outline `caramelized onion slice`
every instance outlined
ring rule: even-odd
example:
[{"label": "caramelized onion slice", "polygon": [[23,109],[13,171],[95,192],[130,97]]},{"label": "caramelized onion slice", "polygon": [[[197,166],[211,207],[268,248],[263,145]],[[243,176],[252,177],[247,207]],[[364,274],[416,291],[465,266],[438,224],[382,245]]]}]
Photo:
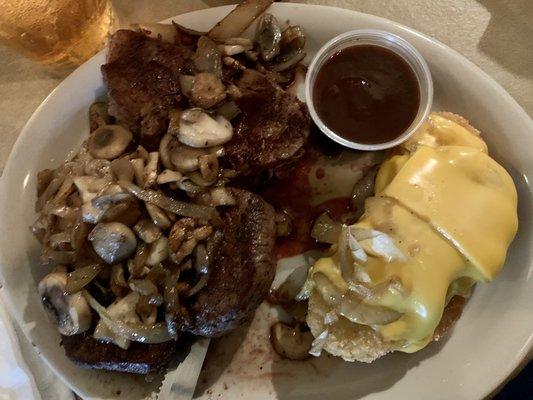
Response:
[{"label": "caramelized onion slice", "polygon": [[244,0],[238,5],[225,17],[210,30],[208,34],[212,39],[221,40],[239,36],[248,26],[272,4],[274,0]]},{"label": "caramelized onion slice", "polygon": [[332,220],[327,213],[322,213],[316,220],[312,228],[311,237],[318,241],[322,243],[326,243],[333,244],[337,243],[342,228],[341,223]]},{"label": "caramelized onion slice", "polygon": [[100,272],[103,268],[103,265],[99,263],[88,265],[82,268],[77,269],[67,275],[67,282],[65,290],[68,294],[72,294],[80,291],[92,281]]},{"label": "caramelized onion slice", "polygon": [[129,182],[123,181],[119,181],[119,185],[133,195],[143,201],[155,204],[156,205],[165,210],[181,216],[195,218],[212,219],[218,217],[218,213],[214,207],[205,206],[179,201],[168,197],[159,192],[151,190],[145,190]]},{"label": "caramelized onion slice", "polygon": [[97,312],[101,319],[115,335],[123,337],[129,340],[144,343],[153,344],[166,342],[177,338],[170,335],[166,324],[162,323],[157,323],[151,326],[147,326],[142,324],[129,324],[112,318],[104,307],[86,291],[82,292],[91,307]]}]

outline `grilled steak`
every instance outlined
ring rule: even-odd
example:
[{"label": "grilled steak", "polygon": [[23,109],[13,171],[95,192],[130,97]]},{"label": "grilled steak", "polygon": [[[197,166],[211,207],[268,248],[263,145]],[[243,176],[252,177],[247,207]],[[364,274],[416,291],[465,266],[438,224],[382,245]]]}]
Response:
[{"label": "grilled steak", "polygon": [[228,210],[224,217],[224,239],[206,287],[200,291],[195,301],[189,310],[194,324],[190,329],[193,334],[212,337],[224,335],[253,316],[255,310],[267,295],[275,274],[275,261],[274,252],[275,234],[274,209],[260,197],[252,193],[242,190],[233,189],[234,196],[237,200],[237,205]]},{"label": "grilled steak", "polygon": [[107,63],[101,67],[105,83],[107,84],[109,99],[109,114],[116,118],[117,122],[129,127],[134,133],[141,135],[141,143],[149,148],[153,148],[160,136],[167,130],[168,122],[168,111],[173,108],[181,108],[184,100],[180,90],[179,75],[188,69],[191,64],[192,51],[186,46],[172,44],[148,37],[142,33],[129,30],[119,30],[111,36]]},{"label": "grilled steak", "polygon": [[177,342],[171,341],[159,344],[145,344],[136,342],[132,342],[129,348],[125,350],[113,344],[108,344],[100,342],[95,339],[90,334],[85,333],[77,335],[62,337],[62,344],[68,358],[81,367],[139,374],[146,374],[160,371],[165,367],[175,354],[177,349]]},{"label": "grilled steak", "polygon": [[[142,33],[128,30],[119,30],[111,38],[107,65],[102,65],[102,72],[108,88],[109,100],[109,112],[119,123],[127,126],[135,133],[141,135],[141,143],[151,149],[168,127],[168,111],[174,108],[184,109],[189,107],[188,101],[181,93],[178,75],[194,73],[194,43],[182,44],[183,40],[173,44],[148,37]],[[224,160],[228,166],[244,175],[256,175],[266,170],[281,171],[289,163],[296,161],[303,153],[302,148],[309,134],[310,119],[305,105],[292,95],[255,70],[247,69],[239,76],[231,78],[243,94],[235,101],[242,112],[232,123],[234,128],[234,137],[226,146],[227,155]]]},{"label": "grilled steak", "polygon": [[264,75],[252,69],[247,69],[235,83],[243,94],[235,100],[242,113],[232,122],[234,127],[234,137],[226,146],[226,153],[225,162],[232,168],[244,174],[255,174],[267,170],[278,172],[299,159],[303,153],[302,149],[309,135],[310,125],[310,120],[306,106],[293,95],[283,90],[277,85],[273,83]]},{"label": "grilled steak", "polygon": [[[237,205],[227,210],[223,217],[224,221],[223,238],[218,257],[205,288],[200,291],[189,309],[193,325],[187,328],[191,333],[210,337],[223,335],[248,320],[267,294],[273,280],[275,271],[274,245],[275,239],[274,209],[259,196],[243,190],[233,189],[233,194],[237,201]],[[91,334],[85,333],[79,335],[63,337],[62,344],[68,357],[74,362],[82,367],[140,374],[155,372],[164,368],[176,353],[177,345],[174,341],[150,345],[131,341],[129,349],[124,350],[113,344],[102,343],[93,338]]]}]

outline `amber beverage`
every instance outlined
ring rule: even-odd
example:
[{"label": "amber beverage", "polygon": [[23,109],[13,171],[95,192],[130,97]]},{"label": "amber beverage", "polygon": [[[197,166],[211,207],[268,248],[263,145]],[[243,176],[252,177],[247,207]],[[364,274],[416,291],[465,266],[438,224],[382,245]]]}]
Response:
[{"label": "amber beverage", "polygon": [[111,6],[108,0],[0,0],[0,42],[22,53],[28,57],[44,64],[51,64],[59,66],[72,66],[79,65],[103,47],[113,19]]}]

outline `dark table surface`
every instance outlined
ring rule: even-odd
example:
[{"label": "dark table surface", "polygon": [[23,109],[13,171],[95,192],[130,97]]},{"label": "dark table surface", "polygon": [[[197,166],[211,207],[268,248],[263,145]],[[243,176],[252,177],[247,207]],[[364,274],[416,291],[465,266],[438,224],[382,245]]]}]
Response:
[{"label": "dark table surface", "polygon": [[533,362],[531,362],[513,379],[497,394],[492,398],[495,400],[529,400],[533,399]]}]

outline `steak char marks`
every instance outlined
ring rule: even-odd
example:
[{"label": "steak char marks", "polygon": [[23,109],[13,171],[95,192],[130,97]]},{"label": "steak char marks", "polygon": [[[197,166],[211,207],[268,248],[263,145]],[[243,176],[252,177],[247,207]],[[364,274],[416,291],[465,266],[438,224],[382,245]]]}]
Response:
[{"label": "steak char marks", "polygon": [[242,95],[235,100],[242,113],[233,121],[234,131],[234,137],[226,146],[226,155],[225,160],[229,166],[244,175],[257,175],[262,172],[269,171],[280,174],[290,165],[297,161],[304,153],[303,148],[308,139],[310,128],[310,119],[306,106],[293,95],[283,90],[264,75],[252,69],[246,69],[235,82]]},{"label": "steak char marks", "polygon": [[223,240],[217,259],[212,267],[210,276],[205,288],[200,291],[190,310],[194,326],[189,330],[194,334],[211,337],[222,336],[247,321],[267,295],[275,274],[275,258],[274,254],[275,234],[274,209],[259,196],[243,190],[233,189],[233,194],[238,203],[224,214]]},{"label": "steak char marks", "polygon": [[172,44],[148,37],[142,33],[129,30],[118,30],[111,38],[107,63],[101,67],[104,80],[107,85],[109,98],[109,114],[116,118],[117,122],[126,126],[135,134],[140,135],[140,143],[151,150],[155,149],[161,136],[166,132],[168,125],[168,112],[174,108],[182,108],[186,103],[179,86],[179,75],[190,73],[192,63],[191,59],[193,52],[189,47]]},{"label": "steak char marks", "polygon": [[81,367],[95,369],[102,369],[111,371],[131,373],[144,375],[160,371],[168,364],[176,352],[178,343],[171,341],[159,344],[147,344],[136,342],[131,342],[130,347],[126,350],[115,345],[101,342],[93,338],[91,334],[83,333],[82,334],[71,336],[62,336],[62,344],[68,357],[75,363]]}]

